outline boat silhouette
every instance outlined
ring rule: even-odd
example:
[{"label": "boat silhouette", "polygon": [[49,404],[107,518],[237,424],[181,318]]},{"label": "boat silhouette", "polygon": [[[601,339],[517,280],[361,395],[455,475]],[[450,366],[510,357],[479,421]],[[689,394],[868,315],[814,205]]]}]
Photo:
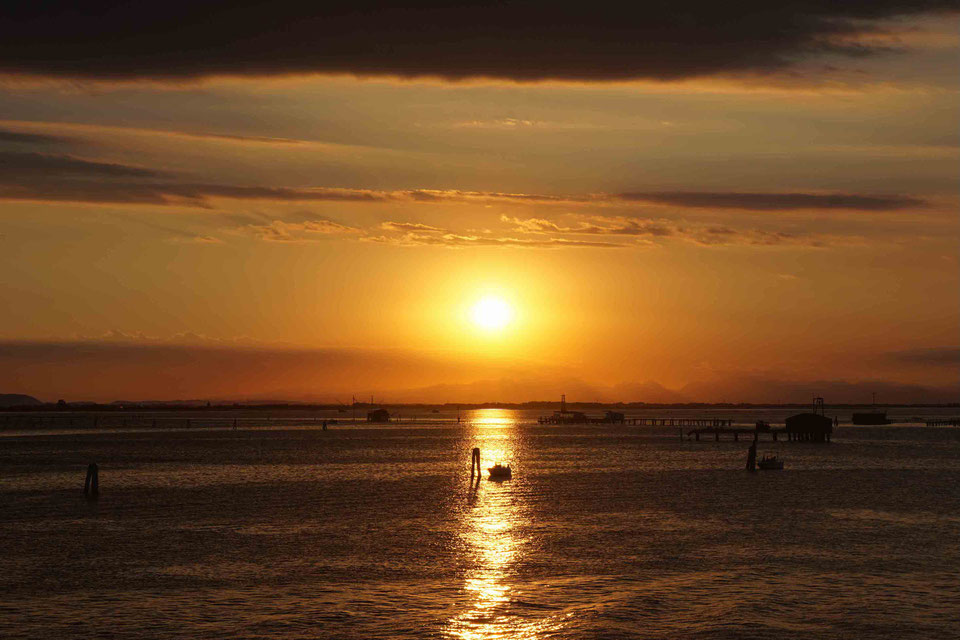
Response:
[{"label": "boat silhouette", "polygon": [[489,475],[489,479],[494,480],[506,480],[511,479],[512,475],[510,465],[504,466],[498,463],[488,469]]},{"label": "boat silhouette", "polygon": [[784,461],[776,454],[771,455],[765,455],[757,461],[757,467],[761,470],[782,470],[784,467]]}]

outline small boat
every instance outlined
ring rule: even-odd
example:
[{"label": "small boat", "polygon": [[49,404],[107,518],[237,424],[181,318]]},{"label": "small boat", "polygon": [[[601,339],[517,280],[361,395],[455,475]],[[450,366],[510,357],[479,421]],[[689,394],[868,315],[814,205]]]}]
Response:
[{"label": "small boat", "polygon": [[757,462],[757,467],[761,470],[782,470],[784,467],[784,461],[775,454],[773,455],[763,455]]},{"label": "small boat", "polygon": [[498,463],[488,469],[490,480],[504,480],[511,479],[512,475],[510,465],[504,466]]},{"label": "small boat", "polygon": [[870,411],[853,412],[851,422],[855,425],[889,425],[891,421],[887,418],[887,414],[885,410],[878,410],[876,406],[876,393],[873,393],[873,404]]}]

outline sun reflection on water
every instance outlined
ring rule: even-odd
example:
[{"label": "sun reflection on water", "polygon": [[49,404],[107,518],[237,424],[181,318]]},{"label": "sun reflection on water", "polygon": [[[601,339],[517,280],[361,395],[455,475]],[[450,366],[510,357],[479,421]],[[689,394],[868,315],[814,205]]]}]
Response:
[{"label": "sun reflection on water", "polygon": [[473,431],[472,439],[481,449],[483,478],[468,489],[468,506],[461,512],[460,535],[465,551],[472,559],[461,589],[466,597],[465,609],[448,621],[445,630],[447,636],[472,640],[499,638],[539,638],[562,627],[561,616],[543,616],[542,610],[530,615],[523,612],[523,600],[537,600],[517,579],[518,566],[529,551],[529,537],[522,532],[530,530],[530,508],[522,489],[523,481],[515,479],[504,482],[489,482],[486,469],[496,461],[515,463],[520,441],[512,411],[497,409],[486,409],[475,412],[470,423]]}]

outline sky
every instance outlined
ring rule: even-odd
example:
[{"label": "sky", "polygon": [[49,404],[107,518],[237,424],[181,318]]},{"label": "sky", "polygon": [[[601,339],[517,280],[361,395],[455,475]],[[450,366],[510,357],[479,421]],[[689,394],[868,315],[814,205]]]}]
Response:
[{"label": "sky", "polygon": [[742,2],[735,8],[704,2],[561,6],[543,2],[385,7],[380,3],[304,3],[281,0],[238,8],[227,2],[17,3],[0,26],[0,297],[0,393],[28,393],[44,400],[191,399],[348,401],[353,395],[385,402],[515,402],[566,397],[579,401],[805,402],[818,393],[831,402],[960,401],[960,225],[958,218],[958,5],[956,1]]}]

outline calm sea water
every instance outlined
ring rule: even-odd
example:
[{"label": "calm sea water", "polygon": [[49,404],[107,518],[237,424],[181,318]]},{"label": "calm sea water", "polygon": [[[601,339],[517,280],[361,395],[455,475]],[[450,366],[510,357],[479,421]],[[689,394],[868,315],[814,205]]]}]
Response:
[{"label": "calm sea water", "polygon": [[[485,410],[465,413],[460,426],[442,414],[384,427],[338,425],[325,432],[311,424],[259,426],[253,413],[240,429],[113,429],[2,433],[0,447],[0,637],[21,638],[956,638],[960,627],[960,428],[920,426],[841,427],[832,445],[761,442],[760,452],[776,450],[787,460],[784,472],[743,472],[747,442],[680,442],[678,430],[608,425],[548,427],[531,424],[537,413]],[[513,480],[470,485],[470,450],[480,446],[485,468],[497,460],[512,463]],[[86,463],[100,463],[101,498],[91,505],[81,495]],[[903,409],[905,418],[923,410]]]}]

